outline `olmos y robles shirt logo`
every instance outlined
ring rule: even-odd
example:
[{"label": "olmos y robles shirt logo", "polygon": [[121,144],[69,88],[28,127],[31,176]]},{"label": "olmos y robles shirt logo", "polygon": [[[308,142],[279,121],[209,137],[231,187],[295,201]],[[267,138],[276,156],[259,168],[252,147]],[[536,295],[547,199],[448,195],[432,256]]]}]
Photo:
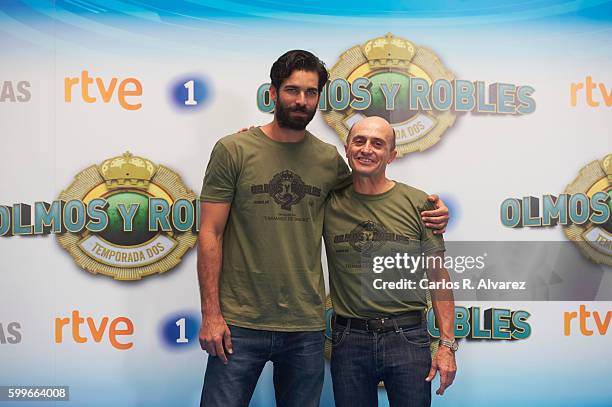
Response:
[{"label": "olmos y robles shirt logo", "polygon": [[411,238],[390,232],[381,225],[371,220],[367,220],[358,224],[350,233],[334,236],[334,243],[338,244],[343,243],[348,243],[355,251],[366,254],[377,251],[383,247],[386,243],[391,241],[396,242],[409,242]]},{"label": "olmos y robles shirt logo", "polygon": [[284,210],[291,210],[292,206],[298,203],[307,195],[311,195],[317,197],[321,197],[321,188],[305,184],[300,176],[289,170],[285,170],[274,175],[272,179],[267,184],[253,185],[251,188],[251,194],[267,194]]},{"label": "olmos y robles shirt logo", "polygon": [[[187,250],[194,246],[197,238],[192,231],[196,228],[198,205],[194,205],[196,197],[194,193],[186,188],[178,174],[168,168],[141,157],[137,157],[128,153],[106,160],[100,166],[94,165],[80,172],[70,186],[60,194],[60,200],[67,202],[77,200],[88,206],[102,198],[106,224],[101,231],[94,233],[85,228],[79,233],[66,233],[58,235],[59,244],[70,253],[80,267],[95,274],[99,273],[121,280],[135,280],[151,274],[166,272],[177,265]],[[172,228],[168,217],[171,208],[176,209],[172,223]],[[177,223],[189,227],[189,232],[184,227],[176,228]]]}]

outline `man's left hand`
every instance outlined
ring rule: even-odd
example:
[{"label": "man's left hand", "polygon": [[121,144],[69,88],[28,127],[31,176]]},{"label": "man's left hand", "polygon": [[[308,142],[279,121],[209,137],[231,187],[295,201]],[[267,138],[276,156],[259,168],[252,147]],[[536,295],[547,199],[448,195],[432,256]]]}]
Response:
[{"label": "man's left hand", "polygon": [[421,216],[424,222],[426,227],[433,229],[433,234],[443,234],[445,231],[450,217],[448,209],[444,202],[440,199],[438,195],[434,194],[427,197],[428,201],[433,202],[436,208],[435,210],[425,211],[421,212]]},{"label": "man's left hand", "polygon": [[457,370],[454,352],[448,348],[443,346],[439,346],[438,350],[434,356],[429,374],[425,380],[428,381],[432,381],[439,370],[440,375],[440,387],[436,390],[436,394],[443,395],[445,390],[453,383]]}]

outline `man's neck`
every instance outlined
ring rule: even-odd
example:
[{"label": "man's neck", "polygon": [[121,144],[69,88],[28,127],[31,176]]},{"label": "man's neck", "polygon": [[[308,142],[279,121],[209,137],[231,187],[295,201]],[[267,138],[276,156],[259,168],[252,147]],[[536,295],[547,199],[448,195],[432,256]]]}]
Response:
[{"label": "man's neck", "polygon": [[387,177],[383,174],[379,176],[369,177],[361,176],[353,172],[353,184],[354,190],[358,193],[366,195],[376,195],[381,194],[390,190],[395,184],[395,182],[386,178]]},{"label": "man's neck", "polygon": [[260,128],[266,136],[275,141],[280,142],[291,143],[295,143],[299,142],[303,140],[305,136],[305,130],[295,130],[278,126],[278,121],[274,120],[272,122],[265,125]]}]

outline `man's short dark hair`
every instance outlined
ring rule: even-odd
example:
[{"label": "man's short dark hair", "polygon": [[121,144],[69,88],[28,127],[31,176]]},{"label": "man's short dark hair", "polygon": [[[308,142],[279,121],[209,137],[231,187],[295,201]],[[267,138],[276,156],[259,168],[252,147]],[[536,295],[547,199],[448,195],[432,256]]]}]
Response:
[{"label": "man's short dark hair", "polygon": [[270,73],[271,83],[279,91],[281,85],[294,71],[299,70],[314,72],[318,73],[318,91],[321,92],[328,80],[329,74],[323,62],[313,54],[304,50],[291,50],[280,56],[276,62],[272,66]]}]

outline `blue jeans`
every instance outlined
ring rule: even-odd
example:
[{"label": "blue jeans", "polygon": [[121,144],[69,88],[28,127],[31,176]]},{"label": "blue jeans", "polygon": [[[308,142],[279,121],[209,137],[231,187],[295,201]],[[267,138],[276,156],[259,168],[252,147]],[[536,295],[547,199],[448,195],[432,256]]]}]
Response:
[{"label": "blue jeans", "polygon": [[413,327],[381,332],[357,330],[347,326],[336,324],[332,333],[332,346],[331,369],[336,407],[370,407],[378,405],[378,385],[380,381],[384,382],[390,406],[413,407],[426,407],[431,405],[431,383],[425,381],[431,366],[430,344],[425,321]]},{"label": "blue jeans", "polygon": [[218,357],[209,356],[205,375],[201,401],[201,407],[244,407],[248,406],[265,363],[269,360],[273,362],[273,379],[275,391],[276,405],[280,407],[318,407],[324,378],[324,331],[308,332],[280,332],[250,329],[229,325],[234,353],[229,356],[229,363],[225,366]]}]

